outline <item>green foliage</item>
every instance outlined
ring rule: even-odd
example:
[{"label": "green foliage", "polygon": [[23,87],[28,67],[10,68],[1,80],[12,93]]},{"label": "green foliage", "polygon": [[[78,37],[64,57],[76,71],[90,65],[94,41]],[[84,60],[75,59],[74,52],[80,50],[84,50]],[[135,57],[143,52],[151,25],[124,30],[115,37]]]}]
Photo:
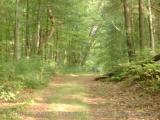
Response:
[{"label": "green foliage", "polygon": [[16,99],[16,95],[15,94],[11,92],[1,91],[0,94],[0,99],[2,99],[6,101],[15,100]]},{"label": "green foliage", "polygon": [[30,60],[23,60],[17,63],[16,68],[16,74],[19,76],[17,77],[21,76],[23,82],[25,87],[30,88],[38,88],[43,86],[47,84],[48,82],[48,78],[50,74],[54,72],[53,68],[51,67],[53,66],[51,66],[39,59],[32,59]]},{"label": "green foliage", "polygon": [[58,69],[60,73],[86,73],[90,71],[85,67],[79,66],[73,66],[63,65],[65,66],[60,66]]},{"label": "green foliage", "polygon": [[[9,63],[1,64],[1,72],[0,81],[1,85],[0,94],[0,99],[8,100],[12,100],[16,98],[17,92],[18,91],[25,88],[30,88],[35,89],[40,88],[47,85],[49,78],[54,72],[54,68],[51,64],[51,62],[46,63],[43,60],[34,58],[35,59],[28,59],[30,60],[23,59],[16,63]],[[13,91],[15,92],[12,92]]]},{"label": "green foliage", "polygon": [[0,64],[0,81],[4,81],[10,79],[8,78],[14,77],[14,67],[13,63],[9,63],[3,62]]},{"label": "green foliage", "polygon": [[140,84],[142,87],[143,88],[149,91],[150,92],[160,91],[160,64],[156,63],[145,63],[141,62],[143,63],[137,62],[139,63],[135,63],[120,65],[114,68],[115,71],[112,72],[114,73],[113,75],[110,79],[114,81],[131,80],[132,82],[133,83]]},{"label": "green foliage", "polygon": [[0,119],[3,120],[21,120],[21,115],[18,113],[23,113],[21,112],[25,111],[26,108],[25,105],[17,105],[9,107],[4,107],[3,109],[3,106],[0,110]]}]

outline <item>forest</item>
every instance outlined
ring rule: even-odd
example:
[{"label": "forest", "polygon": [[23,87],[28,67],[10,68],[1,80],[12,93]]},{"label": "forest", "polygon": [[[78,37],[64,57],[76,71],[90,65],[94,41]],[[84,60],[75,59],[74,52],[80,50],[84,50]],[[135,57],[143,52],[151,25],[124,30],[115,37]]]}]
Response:
[{"label": "forest", "polygon": [[0,0],[0,91],[0,120],[160,120],[160,0]]}]

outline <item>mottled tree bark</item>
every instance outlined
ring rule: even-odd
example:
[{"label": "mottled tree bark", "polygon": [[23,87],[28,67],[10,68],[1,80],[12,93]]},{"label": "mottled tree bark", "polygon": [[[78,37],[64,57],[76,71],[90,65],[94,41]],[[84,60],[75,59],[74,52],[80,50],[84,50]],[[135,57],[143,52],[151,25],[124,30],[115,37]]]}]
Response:
[{"label": "mottled tree bark", "polygon": [[133,60],[134,54],[134,50],[132,36],[132,29],[131,25],[132,27],[131,22],[130,11],[129,7],[128,0],[121,0],[123,1],[124,13],[125,23],[126,33],[127,45],[128,49],[128,53],[129,61],[131,62]]}]

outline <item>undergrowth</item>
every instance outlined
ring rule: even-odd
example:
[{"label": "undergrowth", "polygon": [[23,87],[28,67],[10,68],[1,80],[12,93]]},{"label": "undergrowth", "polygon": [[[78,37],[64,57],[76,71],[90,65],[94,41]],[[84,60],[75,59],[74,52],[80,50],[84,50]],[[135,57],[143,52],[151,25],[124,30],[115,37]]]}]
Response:
[{"label": "undergrowth", "polygon": [[54,67],[49,63],[51,62],[45,62],[40,59],[36,58],[37,59],[32,59],[26,60],[28,59],[22,59],[17,62],[13,63],[14,62],[2,62],[0,65],[0,99],[5,101],[14,100],[16,99],[16,97],[22,89],[37,89],[46,86],[49,80],[49,78],[54,72]]},{"label": "undergrowth", "polygon": [[78,74],[83,73],[81,74],[86,73],[93,73],[96,71],[89,69],[91,68],[89,68],[85,66],[80,66],[76,65],[78,66],[63,65],[62,67],[62,65],[57,68],[57,69],[59,72],[60,73],[66,74],[71,73],[80,73]]},{"label": "undergrowth", "polygon": [[119,81],[128,80],[132,86],[134,84],[139,84],[142,88],[150,92],[160,92],[160,65],[159,63],[149,62],[143,63],[138,63],[134,62],[134,63],[127,64],[123,64],[115,67],[112,72],[112,76],[110,78],[111,81]]},{"label": "undergrowth", "polygon": [[23,110],[24,112],[26,108],[26,105],[16,105],[14,106],[1,108],[0,111],[0,119],[3,120],[21,120],[21,117],[19,117],[23,114]]}]

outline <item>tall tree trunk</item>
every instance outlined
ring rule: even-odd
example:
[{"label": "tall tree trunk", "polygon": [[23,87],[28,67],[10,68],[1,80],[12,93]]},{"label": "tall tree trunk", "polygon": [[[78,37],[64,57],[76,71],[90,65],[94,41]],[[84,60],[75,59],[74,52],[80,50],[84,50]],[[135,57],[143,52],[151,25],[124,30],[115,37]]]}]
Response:
[{"label": "tall tree trunk", "polygon": [[128,0],[123,0],[124,14],[125,21],[126,35],[128,50],[128,54],[129,60],[130,62],[133,60],[134,54],[134,50],[133,45],[132,42],[133,44],[132,37],[132,30],[131,25],[132,27],[131,22],[130,11],[128,3]]},{"label": "tall tree trunk", "polygon": [[89,39],[91,39],[86,47],[81,60],[81,63],[80,63],[82,67],[84,65],[87,59],[87,57],[88,57],[92,47],[94,46],[95,36],[93,36]]},{"label": "tall tree trunk", "polygon": [[[45,41],[45,46],[44,44],[45,48],[44,46],[45,53],[44,51],[45,55],[45,56],[46,61],[49,57],[49,55],[50,49],[49,51],[50,48],[48,44],[49,38],[48,40],[48,36]],[[46,21],[45,32],[46,35],[48,35],[49,29],[49,20],[48,9],[50,8],[47,7]]]},{"label": "tall tree trunk", "polygon": [[57,27],[56,29],[56,33],[55,46],[56,49],[55,54],[55,62],[58,63],[59,55],[58,45],[59,43],[59,32]]},{"label": "tall tree trunk", "polygon": [[36,53],[40,54],[41,50],[40,51],[41,47],[40,49],[41,43],[41,16],[40,18],[41,10],[41,0],[38,0],[38,4],[37,15],[37,31],[36,44]]},{"label": "tall tree trunk", "polygon": [[135,43],[134,39],[135,35],[134,36],[135,31],[134,20],[134,0],[131,0],[131,14],[130,12],[131,16],[131,19],[130,17],[131,21],[131,28],[132,32],[131,30],[132,34],[132,42],[134,54],[135,52]]},{"label": "tall tree trunk", "polygon": [[57,26],[56,23],[56,19],[51,8],[50,8],[48,4],[48,15],[51,23],[51,27],[48,33],[48,35],[47,40],[48,40],[54,36],[55,40],[54,39],[55,47],[55,51],[54,55],[55,53],[54,57],[56,64],[58,61],[58,53],[59,53],[58,49],[59,39],[59,32],[56,26]]},{"label": "tall tree trunk", "polygon": [[[158,20],[158,28],[157,33],[158,31],[158,42],[160,45],[160,15],[159,13]],[[160,48],[160,47],[159,46],[159,48]]]},{"label": "tall tree trunk", "polygon": [[15,36],[14,47],[14,51],[15,59],[18,61],[20,58],[20,48],[19,35],[19,0],[16,0],[16,8],[15,15],[16,13],[15,27]]},{"label": "tall tree trunk", "polygon": [[139,0],[139,35],[140,47],[141,51],[144,47],[144,1],[143,0]]},{"label": "tall tree trunk", "polygon": [[153,25],[152,12],[151,4],[151,0],[148,0],[149,16],[149,23],[150,37],[150,46],[152,50],[154,56],[155,52],[155,43],[154,34]]},{"label": "tall tree trunk", "polygon": [[26,9],[27,7],[26,14],[26,34],[25,47],[25,54],[28,59],[29,57],[29,51],[30,47],[29,44],[30,46],[29,41],[29,0],[27,0],[27,1],[26,5],[27,3]]}]

